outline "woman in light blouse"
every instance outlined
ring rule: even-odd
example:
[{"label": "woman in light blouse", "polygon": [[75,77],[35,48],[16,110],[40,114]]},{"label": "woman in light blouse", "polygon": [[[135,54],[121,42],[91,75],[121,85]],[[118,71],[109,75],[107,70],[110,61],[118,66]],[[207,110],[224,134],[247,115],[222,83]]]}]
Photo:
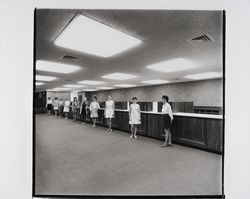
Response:
[{"label": "woman in light blouse", "polygon": [[163,106],[162,107],[162,117],[163,127],[165,134],[165,141],[162,147],[172,146],[171,135],[170,129],[173,118],[173,115],[171,107],[169,103],[168,102],[169,99],[168,96],[164,95],[162,97]]}]

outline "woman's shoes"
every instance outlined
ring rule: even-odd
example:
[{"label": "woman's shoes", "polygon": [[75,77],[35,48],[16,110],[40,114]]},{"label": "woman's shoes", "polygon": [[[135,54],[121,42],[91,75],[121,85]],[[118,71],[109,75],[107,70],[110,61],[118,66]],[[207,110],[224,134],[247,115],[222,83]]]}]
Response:
[{"label": "woman's shoes", "polygon": [[137,139],[138,138],[135,134],[134,138]]}]

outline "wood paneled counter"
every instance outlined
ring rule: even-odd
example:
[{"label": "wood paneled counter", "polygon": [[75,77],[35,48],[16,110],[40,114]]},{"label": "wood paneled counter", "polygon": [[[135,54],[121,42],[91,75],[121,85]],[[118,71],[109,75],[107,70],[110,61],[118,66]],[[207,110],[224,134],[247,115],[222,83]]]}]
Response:
[{"label": "wood paneled counter", "polygon": [[[222,154],[223,148],[223,119],[222,115],[201,114],[193,113],[184,113],[178,112],[174,114],[174,118],[171,129],[172,134],[172,138],[174,143],[196,148],[215,153]],[[141,116],[142,124],[138,126],[138,135],[141,135],[158,139],[164,140],[164,135],[162,125],[162,117],[161,113],[155,112],[151,112],[141,111]],[[131,131],[130,130],[129,121],[128,110],[121,110],[115,109],[115,117],[112,121],[112,128],[127,132]],[[106,120],[104,117],[104,109],[99,109],[99,117],[97,121],[97,125],[107,126]],[[87,119],[90,121],[90,118]]]}]

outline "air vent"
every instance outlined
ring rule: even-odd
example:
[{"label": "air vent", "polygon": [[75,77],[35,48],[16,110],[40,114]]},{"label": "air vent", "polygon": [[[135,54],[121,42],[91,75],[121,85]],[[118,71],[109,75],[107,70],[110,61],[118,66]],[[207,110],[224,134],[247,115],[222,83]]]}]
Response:
[{"label": "air vent", "polygon": [[211,42],[214,41],[211,36],[211,34],[210,36],[207,32],[206,34],[203,34],[199,36],[197,36],[188,40],[188,42],[195,46],[198,46],[206,44]]},{"label": "air vent", "polygon": [[65,55],[61,58],[63,59],[70,60],[74,60],[78,59],[78,57],[70,55]]}]

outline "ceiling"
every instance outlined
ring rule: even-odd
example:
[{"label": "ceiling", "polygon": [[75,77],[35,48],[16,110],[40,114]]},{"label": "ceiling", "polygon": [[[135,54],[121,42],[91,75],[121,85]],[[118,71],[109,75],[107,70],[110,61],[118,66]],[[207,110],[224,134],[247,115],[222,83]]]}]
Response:
[{"label": "ceiling", "polygon": [[[173,10],[81,10],[41,9],[36,10],[36,38],[35,42],[36,52],[36,60],[44,60],[79,65],[82,69],[76,72],[68,74],[64,74],[39,71],[35,73],[39,75],[47,75],[59,77],[56,80],[48,82],[41,86],[37,86],[37,90],[43,90],[52,89],[56,87],[61,87],[65,84],[77,84],[78,81],[87,80],[92,80],[103,81],[106,83],[99,86],[112,86],[116,84],[128,83],[140,86],[146,86],[140,81],[155,79],[162,79],[167,80],[171,83],[192,81],[184,78],[185,75],[206,72],[222,72],[222,31],[223,23],[221,11],[195,11]],[[142,40],[142,44],[136,47],[111,57],[105,58],[61,48],[53,44],[54,40],[64,29],[77,14],[82,14],[112,27],[116,29],[134,36]],[[176,58],[183,58],[188,59],[200,66],[193,69],[176,72],[166,73],[154,71],[145,67],[148,65]],[[139,77],[125,81],[103,79],[102,76],[113,72],[122,72],[136,75]],[[189,42],[191,38],[198,37],[205,34],[209,35],[213,41],[194,45]],[[69,55],[78,57],[78,59],[72,60],[65,60],[61,58],[65,55]],[[86,88],[95,88],[95,86],[86,86]]]}]

